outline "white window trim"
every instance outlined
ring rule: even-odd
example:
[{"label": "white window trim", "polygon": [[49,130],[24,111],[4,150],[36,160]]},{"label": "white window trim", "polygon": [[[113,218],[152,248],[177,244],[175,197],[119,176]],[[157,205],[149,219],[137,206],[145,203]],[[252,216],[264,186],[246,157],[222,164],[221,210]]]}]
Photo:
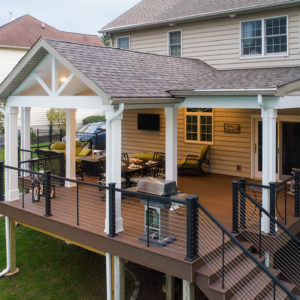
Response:
[{"label": "white window trim", "polygon": [[[240,21],[240,34],[239,43],[240,55],[240,59],[254,59],[258,58],[275,57],[284,57],[289,56],[289,19],[288,15],[282,15],[278,16],[272,16],[264,18],[253,19]],[[265,48],[266,35],[265,30],[265,24],[266,20],[271,19],[280,18],[282,17],[286,17],[287,19],[287,51],[285,52],[279,53],[275,53],[267,54]],[[262,22],[262,54],[254,55],[243,55],[242,42],[242,24],[246,22],[258,21],[261,20]]]},{"label": "white window trim", "polygon": [[[215,128],[214,123],[214,109],[212,109],[212,113],[209,113],[209,115],[207,113],[195,112],[187,112],[187,108],[185,108],[184,111],[184,142],[187,143],[191,144],[208,145],[214,145],[214,139],[215,131],[214,133]],[[200,141],[200,125],[201,127],[200,121],[198,122],[198,126],[197,131],[198,129],[198,138],[199,140],[195,141],[186,139],[186,116],[188,115],[193,115],[200,116],[202,115],[207,116],[212,116],[212,140],[211,142],[205,141]]]},{"label": "white window trim", "polygon": [[118,45],[119,47],[118,43],[118,40],[124,38],[128,38],[129,40],[129,49],[128,50],[132,49],[131,48],[131,41],[130,36],[126,35],[128,36],[118,36],[116,39],[116,48],[126,50],[128,49],[119,48]]},{"label": "white window trim", "polygon": [[181,40],[181,48],[180,57],[182,57],[183,49],[182,31],[182,29],[177,29],[175,30],[167,31],[167,50],[168,56],[172,56],[170,54],[170,33],[175,32],[180,32]]}]

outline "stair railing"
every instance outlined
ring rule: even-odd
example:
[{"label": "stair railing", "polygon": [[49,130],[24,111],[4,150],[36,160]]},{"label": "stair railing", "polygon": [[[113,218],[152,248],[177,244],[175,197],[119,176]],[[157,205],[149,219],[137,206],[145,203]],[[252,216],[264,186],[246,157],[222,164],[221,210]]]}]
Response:
[{"label": "stair railing", "polygon": [[[251,286],[242,296],[242,298],[255,298],[254,289],[255,291],[260,284],[262,291],[266,286],[267,290],[265,293],[272,293],[274,299],[283,299],[287,297],[294,300],[297,298],[272,274],[272,272],[258,259],[228,230],[203,206],[198,201],[197,205],[199,210],[199,253],[201,257],[213,271],[218,270],[217,275],[221,281],[221,285],[222,289],[226,288],[226,284],[232,286],[231,293],[232,296],[239,292],[243,291],[243,287],[247,284]],[[229,255],[232,251],[234,244],[236,252],[241,251],[242,255],[251,260],[247,264],[251,263],[255,265],[255,267],[262,271],[263,275],[260,281],[255,286],[251,285],[251,281],[244,280],[241,278],[236,278],[240,275],[234,272],[230,278],[227,275],[228,268],[226,266],[226,254]],[[214,247],[211,242],[216,236],[216,228],[221,232],[221,241],[222,241],[216,249],[212,251],[208,251],[207,254],[201,252],[209,246]],[[221,253],[221,261],[215,262],[217,261],[211,256],[216,256]],[[272,286],[268,285],[268,280],[272,282]],[[204,222],[208,226],[202,226]],[[217,265],[218,262],[221,262],[221,265]],[[204,248],[200,246],[206,244]],[[252,273],[255,277],[257,274]],[[226,252],[230,249],[231,251]]]},{"label": "stair railing", "polygon": [[[260,256],[264,255],[268,260],[268,264],[276,269],[280,270],[283,276],[298,287],[300,287],[300,240],[293,234],[283,225],[279,222],[275,216],[276,204],[274,200],[277,186],[271,182],[270,186],[261,186],[262,189],[269,189],[270,197],[270,213],[266,210],[248,193],[253,192],[247,189],[248,186],[243,179],[241,182],[233,181],[233,233],[242,233],[244,238],[249,242],[253,243]],[[269,232],[267,233],[263,232],[262,219],[263,221],[262,215],[269,224]]]}]

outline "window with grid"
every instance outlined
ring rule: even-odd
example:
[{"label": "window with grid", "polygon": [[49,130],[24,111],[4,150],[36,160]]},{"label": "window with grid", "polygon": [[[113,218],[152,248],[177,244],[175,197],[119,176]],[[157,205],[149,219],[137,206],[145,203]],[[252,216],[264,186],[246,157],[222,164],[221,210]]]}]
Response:
[{"label": "window with grid", "polygon": [[117,41],[117,47],[121,49],[129,50],[130,46],[129,37],[120,37],[122,38],[118,38]]},{"label": "window with grid", "polygon": [[181,56],[181,31],[171,31],[173,32],[169,32],[169,55],[172,56]]},{"label": "window with grid", "polygon": [[278,53],[287,52],[287,17],[282,17],[278,18],[266,19],[265,28],[266,26],[266,52],[267,54],[272,53]]},{"label": "window with grid", "polygon": [[211,108],[187,108],[185,114],[185,141],[190,142],[210,144],[214,143],[213,142],[213,112]]},{"label": "window with grid", "polygon": [[272,54],[283,54],[287,53],[288,49],[288,36],[287,38],[288,31],[287,16],[271,18],[261,20],[247,21],[241,23],[241,50],[242,56],[262,56]]}]

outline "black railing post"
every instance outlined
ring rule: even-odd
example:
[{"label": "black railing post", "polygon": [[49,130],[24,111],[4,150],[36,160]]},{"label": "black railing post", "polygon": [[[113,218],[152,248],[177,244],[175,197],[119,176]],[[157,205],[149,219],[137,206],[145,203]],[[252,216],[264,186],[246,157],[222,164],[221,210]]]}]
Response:
[{"label": "black railing post", "polygon": [[110,183],[108,184],[109,188],[109,231],[108,236],[110,237],[114,237],[116,236],[116,232],[115,215],[115,188],[116,184],[114,183]]},{"label": "black railing post", "polygon": [[39,129],[37,129],[36,132],[36,141],[37,145],[36,146],[38,150],[39,148]]},{"label": "black railing post", "polygon": [[295,194],[294,198],[295,204],[295,217],[300,217],[300,170],[296,170],[294,176],[295,185],[295,189],[294,194]]},{"label": "black railing post", "polygon": [[4,201],[5,200],[4,195],[4,162],[2,161],[0,161],[0,201]]},{"label": "black railing post", "polygon": [[52,125],[49,125],[49,143],[53,143],[52,142],[53,129]]},{"label": "black railing post", "polygon": [[275,234],[275,227],[276,209],[276,182],[271,182],[270,184],[269,182],[270,190],[270,215],[274,218],[270,218],[270,234]]},{"label": "black railing post", "polygon": [[51,211],[51,172],[47,171],[45,173],[45,214],[44,216],[48,217],[52,216]]},{"label": "black railing post", "polygon": [[232,203],[233,207],[232,220],[232,232],[236,234],[239,233],[238,218],[239,197],[238,192],[238,182],[236,181],[232,181],[232,198],[233,202]]},{"label": "black railing post", "polygon": [[[246,201],[245,197],[240,194],[240,228],[242,229],[246,229]],[[241,178],[240,181],[240,189],[245,192],[246,190],[246,180],[245,178]]]},{"label": "black railing post", "polygon": [[198,195],[189,195],[186,199],[187,206],[186,211],[187,209],[187,254],[185,260],[190,261],[192,261],[199,257],[198,250],[198,210],[197,203],[199,198]]}]

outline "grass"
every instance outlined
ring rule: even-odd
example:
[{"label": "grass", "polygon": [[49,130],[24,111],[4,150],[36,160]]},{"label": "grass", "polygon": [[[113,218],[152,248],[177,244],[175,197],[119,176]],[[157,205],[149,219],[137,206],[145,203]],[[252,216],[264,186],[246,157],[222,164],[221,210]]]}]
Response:
[{"label": "grass", "polygon": [[[88,299],[106,299],[105,257],[66,243],[20,225],[16,228],[17,256],[17,267],[21,270],[17,275],[10,277],[4,277],[0,279],[0,299],[6,300],[19,299],[61,299],[65,300]],[[5,242],[4,217],[0,217],[0,271],[5,268]],[[126,272],[126,299],[129,299],[133,292],[134,287],[134,283],[131,277]]]}]

